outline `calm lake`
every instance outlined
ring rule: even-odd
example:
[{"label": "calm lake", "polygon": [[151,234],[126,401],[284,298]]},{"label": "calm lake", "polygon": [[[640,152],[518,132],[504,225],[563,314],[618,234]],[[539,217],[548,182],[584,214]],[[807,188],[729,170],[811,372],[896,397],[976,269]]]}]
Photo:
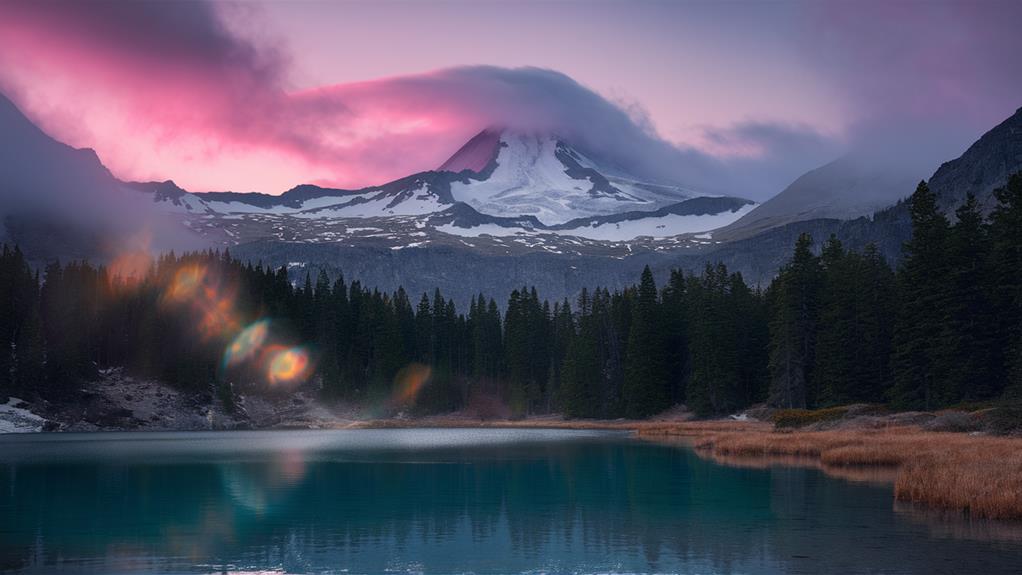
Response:
[{"label": "calm lake", "polygon": [[705,460],[686,447],[649,443],[615,432],[486,429],[444,430],[395,430],[62,434],[0,436],[0,571],[19,573],[403,573],[644,573],[740,574],[960,573],[1022,573],[1022,528],[1016,525],[974,521],[894,505],[890,485],[834,478],[814,469],[782,466],[734,467]]}]

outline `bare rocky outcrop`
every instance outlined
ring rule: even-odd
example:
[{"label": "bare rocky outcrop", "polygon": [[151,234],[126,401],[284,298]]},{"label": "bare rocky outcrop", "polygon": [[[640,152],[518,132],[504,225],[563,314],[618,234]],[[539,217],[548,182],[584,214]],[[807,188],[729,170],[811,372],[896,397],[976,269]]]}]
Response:
[{"label": "bare rocky outcrop", "polygon": [[133,377],[118,367],[101,371],[100,379],[80,389],[73,400],[59,403],[42,400],[22,404],[47,422],[34,431],[172,431],[336,427],[351,423],[357,415],[353,409],[325,406],[303,390],[276,395],[239,394],[235,396],[235,405],[229,408],[210,393],[188,393],[150,379]]}]

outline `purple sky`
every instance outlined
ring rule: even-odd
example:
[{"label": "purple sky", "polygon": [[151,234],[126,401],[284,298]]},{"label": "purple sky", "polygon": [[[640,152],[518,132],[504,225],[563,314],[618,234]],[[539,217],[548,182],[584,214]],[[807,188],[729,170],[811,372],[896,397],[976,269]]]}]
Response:
[{"label": "purple sky", "polygon": [[637,166],[658,178],[756,199],[769,197],[803,172],[851,150],[864,150],[918,165],[923,178],[1021,105],[1022,2],[431,2],[253,2],[212,5],[200,2],[0,2],[0,89],[50,134],[75,146],[94,147],[114,173],[125,179],[172,179],[192,190],[226,189],[278,193],[303,181],[346,186],[373,184],[436,166],[481,128],[497,123],[523,129],[548,129]]}]

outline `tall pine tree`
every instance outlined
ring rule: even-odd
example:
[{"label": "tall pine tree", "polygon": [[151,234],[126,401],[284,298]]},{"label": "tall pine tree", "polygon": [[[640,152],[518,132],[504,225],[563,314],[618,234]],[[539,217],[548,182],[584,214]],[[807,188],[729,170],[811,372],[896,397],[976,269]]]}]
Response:
[{"label": "tall pine tree", "polygon": [[771,286],[777,292],[772,295],[774,306],[770,323],[770,367],[771,379],[769,402],[775,406],[789,408],[804,408],[814,404],[816,390],[812,372],[815,360],[816,331],[818,323],[821,271],[819,259],[811,252],[812,238],[807,234],[801,234],[797,241],[791,262],[783,268]]},{"label": "tall pine tree", "polygon": [[658,293],[651,270],[647,265],[641,275],[634,312],[628,338],[623,395],[626,415],[633,418],[646,417],[670,407],[670,394],[668,388],[669,365],[665,356],[663,324],[659,308]]},{"label": "tall pine tree", "polygon": [[950,386],[948,378],[940,371],[941,337],[943,332],[944,314],[948,304],[947,262],[949,227],[947,219],[938,209],[935,197],[925,182],[921,182],[909,201],[912,224],[912,237],[904,246],[904,256],[898,273],[899,307],[894,333],[892,365],[894,383],[890,397],[898,407],[930,409],[949,404],[956,399],[956,390]]}]

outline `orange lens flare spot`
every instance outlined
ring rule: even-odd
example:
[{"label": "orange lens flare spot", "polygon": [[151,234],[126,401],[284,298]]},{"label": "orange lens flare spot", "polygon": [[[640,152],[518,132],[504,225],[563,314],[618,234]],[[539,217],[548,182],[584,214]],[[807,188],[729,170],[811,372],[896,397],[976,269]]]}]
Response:
[{"label": "orange lens flare spot", "polygon": [[395,384],[392,399],[393,403],[399,406],[408,406],[414,403],[421,390],[429,380],[431,373],[430,367],[422,364],[413,363],[399,371],[395,378]]},{"label": "orange lens flare spot", "polygon": [[206,271],[205,267],[196,265],[189,265],[181,268],[175,272],[174,277],[166,291],[167,298],[174,301],[181,301],[190,299],[195,297],[202,285],[206,275]]},{"label": "orange lens flare spot", "polygon": [[109,274],[111,278],[115,279],[128,284],[136,284],[142,280],[149,271],[152,265],[152,258],[148,251],[136,251],[138,252],[123,253],[110,262],[109,267]]},{"label": "orange lens flare spot", "polygon": [[239,323],[235,317],[233,298],[225,296],[218,299],[206,300],[200,300],[197,304],[202,314],[199,326],[199,330],[205,337],[226,336],[241,329]]},{"label": "orange lens flare spot", "polygon": [[311,367],[308,352],[298,346],[274,352],[270,357],[268,365],[268,378],[271,384],[297,383],[303,381],[308,375]]},{"label": "orange lens flare spot", "polygon": [[226,366],[232,366],[248,360],[257,353],[266,340],[269,333],[269,320],[261,320],[250,325],[234,338],[225,351],[223,364]]},{"label": "orange lens flare spot", "polygon": [[108,265],[108,274],[111,281],[121,287],[135,287],[143,280],[153,266],[153,261],[151,253],[151,234],[148,229],[143,231],[111,247],[107,250],[112,256]]}]

